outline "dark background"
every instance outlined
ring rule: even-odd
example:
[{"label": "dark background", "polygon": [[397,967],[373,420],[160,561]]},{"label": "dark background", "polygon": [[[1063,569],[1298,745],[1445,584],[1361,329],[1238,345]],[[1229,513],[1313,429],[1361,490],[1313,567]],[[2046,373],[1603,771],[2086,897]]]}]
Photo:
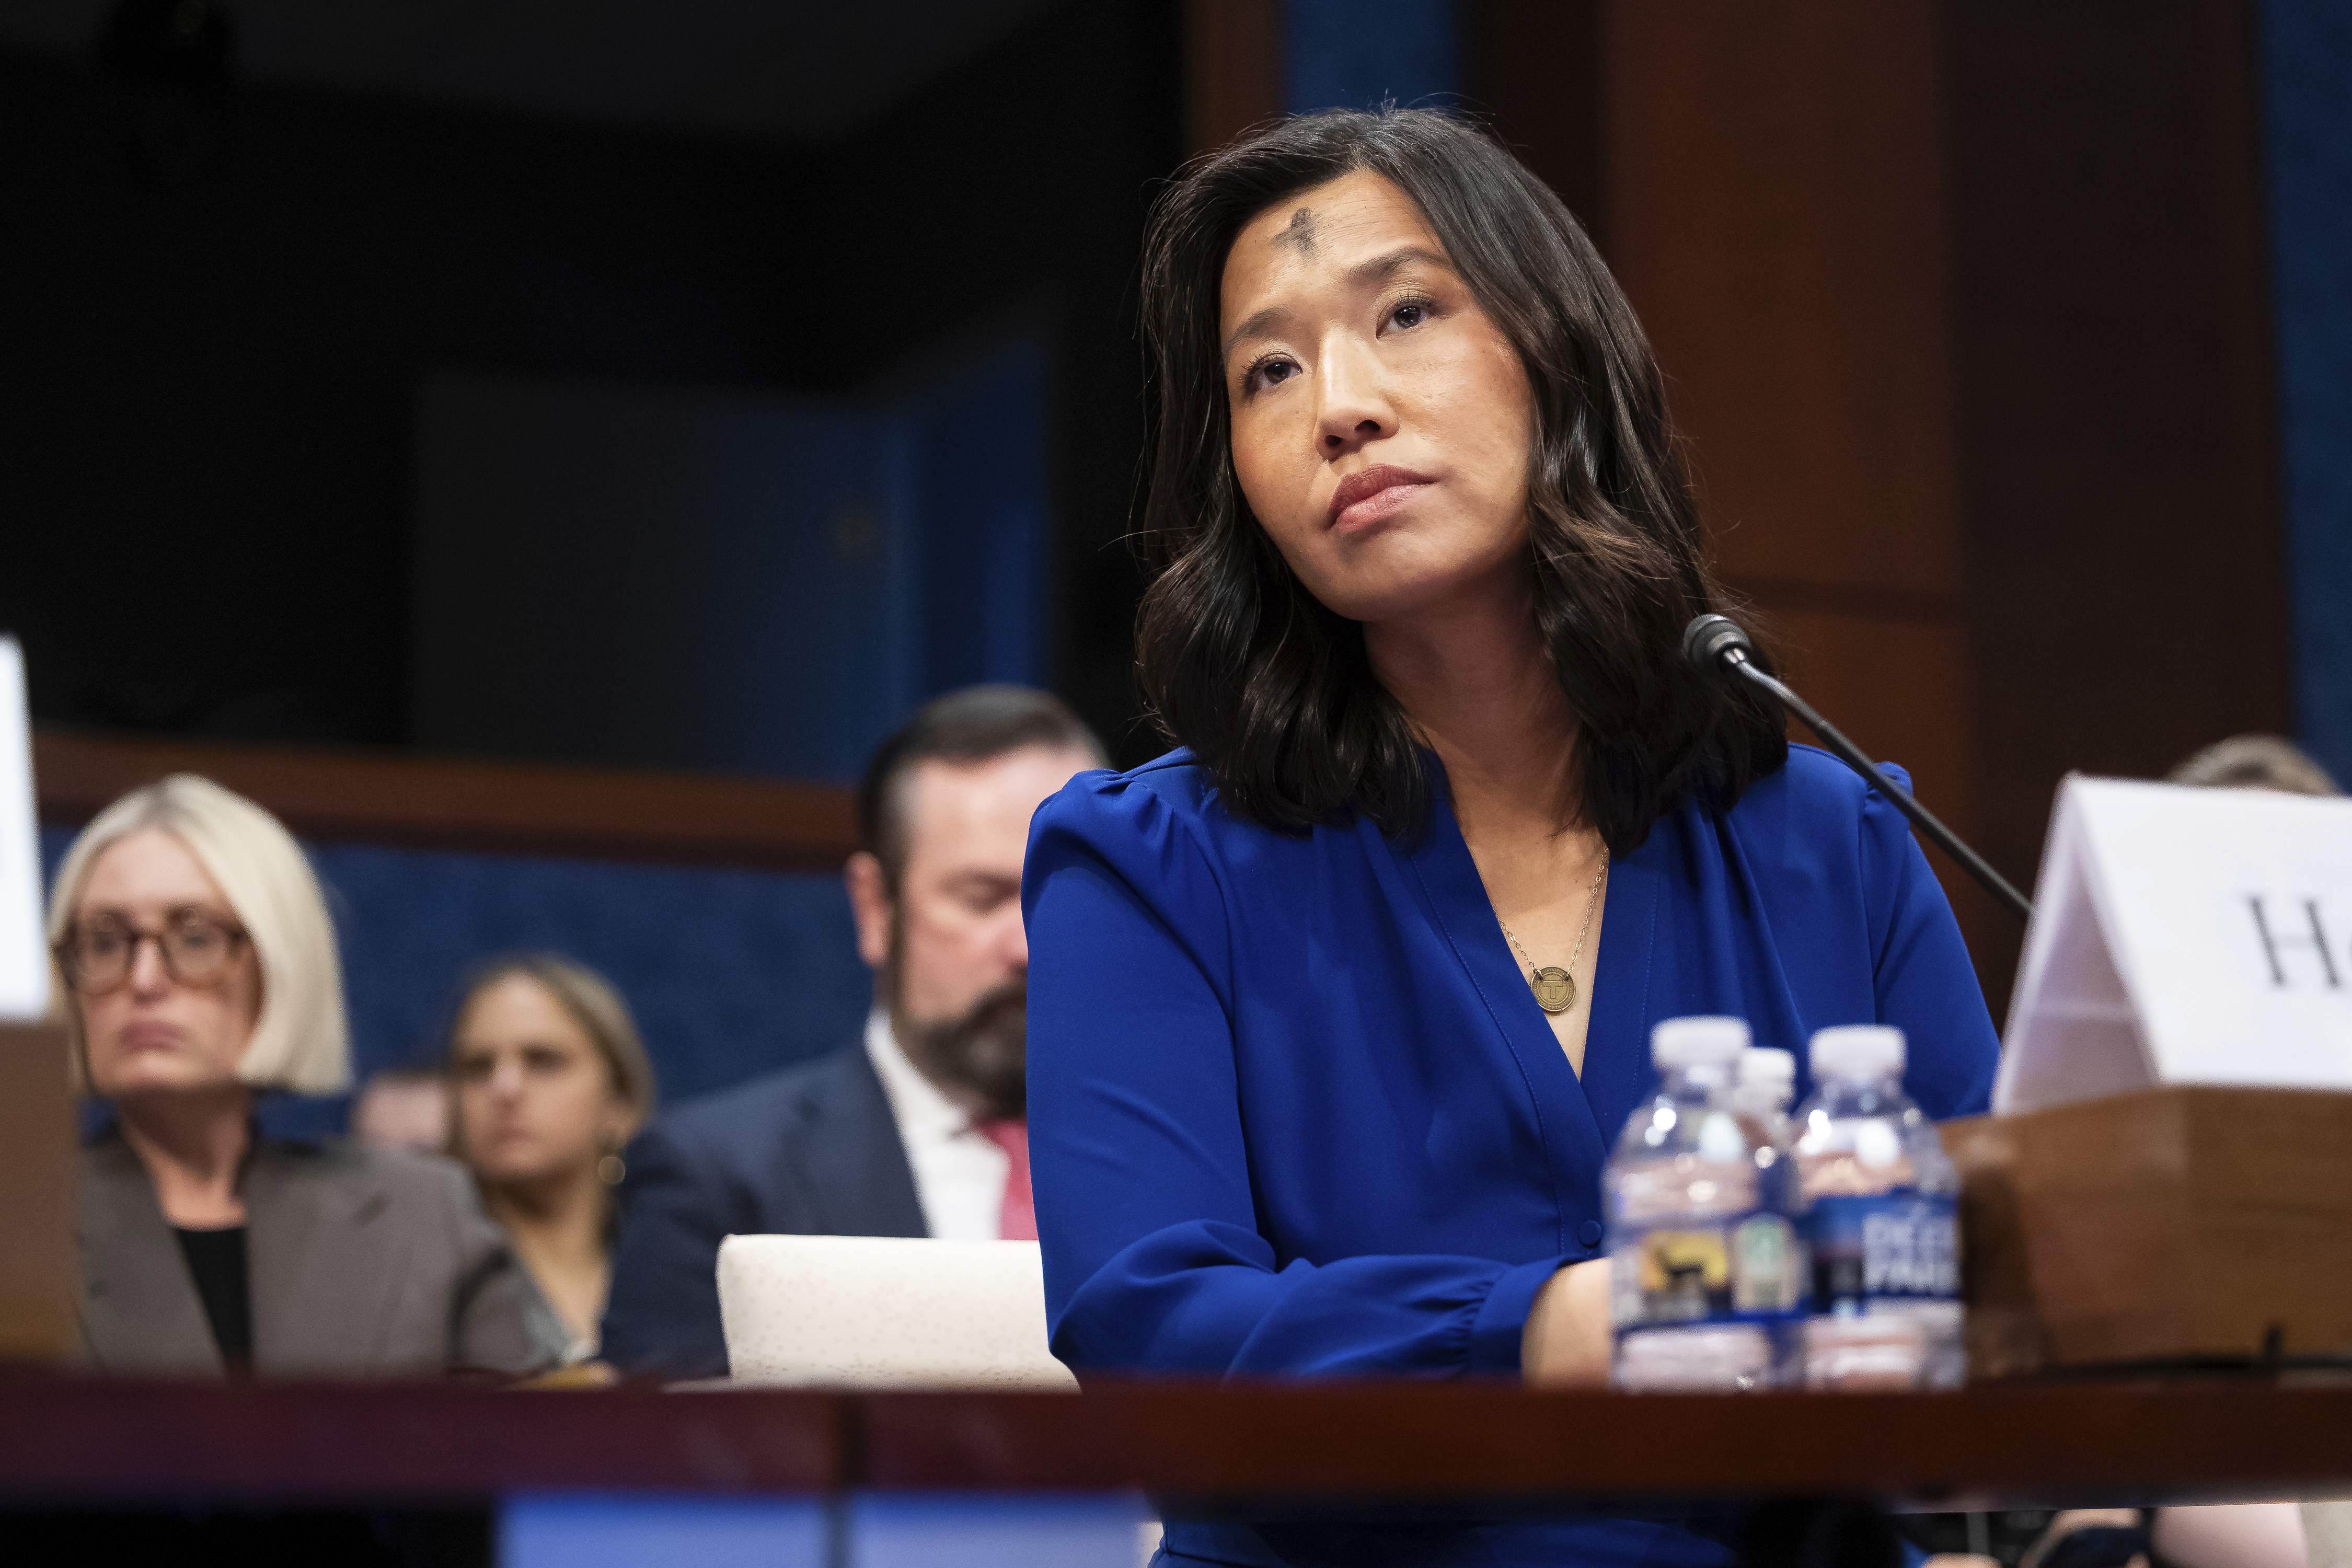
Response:
[{"label": "dark background", "polygon": [[[405,672],[441,628],[409,619],[414,407],[419,379],[446,369],[857,400],[965,340],[1013,329],[1045,346],[1053,538],[1039,564],[1056,607],[1040,673],[1123,735],[1130,572],[1118,547],[1141,446],[1140,374],[1131,320],[1137,237],[1151,184],[1179,160],[1180,24],[1172,3],[1021,5],[911,92],[885,90],[841,132],[805,142],[248,79],[239,72],[185,89],[100,58],[0,53],[0,179],[8,236],[0,274],[0,620],[26,641],[37,717],[56,722],[273,740],[400,744],[413,741]],[[706,607],[685,595],[633,606],[662,626],[689,626]],[[621,756],[582,732],[579,758],[693,764],[695,755]],[[882,6],[919,31],[950,5]],[[158,132],[163,104],[203,129]],[[726,574],[713,571],[698,596],[719,598]]]}]

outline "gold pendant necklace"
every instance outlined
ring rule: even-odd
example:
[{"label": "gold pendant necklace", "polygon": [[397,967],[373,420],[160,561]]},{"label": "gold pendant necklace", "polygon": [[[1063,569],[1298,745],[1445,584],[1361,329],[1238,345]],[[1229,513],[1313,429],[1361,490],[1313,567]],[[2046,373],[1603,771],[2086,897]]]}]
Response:
[{"label": "gold pendant necklace", "polygon": [[1570,1010],[1577,997],[1577,986],[1570,972],[1581,955],[1597,907],[1598,897],[1609,870],[1609,856],[1605,844],[1601,847],[1601,864],[1588,897],[1588,907],[1568,968],[1538,965],[1497,914],[1498,923],[1510,944],[1530,966],[1530,984],[1536,999],[1546,1014],[1556,1016]]}]

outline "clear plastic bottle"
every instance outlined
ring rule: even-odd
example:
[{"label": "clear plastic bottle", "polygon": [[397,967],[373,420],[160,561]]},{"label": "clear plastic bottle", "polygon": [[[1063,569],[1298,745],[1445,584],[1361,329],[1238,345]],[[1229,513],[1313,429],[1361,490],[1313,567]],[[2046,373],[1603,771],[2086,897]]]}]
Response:
[{"label": "clear plastic bottle", "polygon": [[1732,1108],[1754,1138],[1785,1156],[1792,1142],[1789,1113],[1794,1099],[1795,1058],[1791,1052],[1777,1048],[1750,1047],[1738,1059],[1731,1095]]},{"label": "clear plastic bottle", "polygon": [[[1795,1090],[1796,1058],[1790,1052],[1774,1047],[1749,1047],[1738,1059],[1728,1103],[1753,1144],[1759,1185],[1759,1204],[1790,1219],[1788,1251],[1781,1255],[1780,1315],[1767,1327],[1774,1350],[1776,1385],[1796,1386],[1803,1384],[1803,1324],[1810,1300],[1811,1272],[1801,1216],[1801,1205],[1793,1154],[1793,1127],[1789,1115]],[[1760,1275],[1771,1267],[1769,1256],[1751,1259],[1750,1268]],[[1774,1235],[1759,1232],[1754,1240],[1759,1247],[1769,1245]]]},{"label": "clear plastic bottle", "polygon": [[1653,1058],[1662,1080],[1655,1097],[1629,1119],[1606,1172],[1616,1383],[1628,1389],[1731,1392],[1772,1384],[1780,1358],[1772,1328],[1797,1304],[1790,1299],[1796,1237],[1790,1220],[1771,1199],[1759,1149],[1731,1108],[1728,1093],[1733,1067],[1749,1041],[1747,1025],[1737,1018],[1696,1017],[1664,1021],[1653,1031]]},{"label": "clear plastic bottle", "polygon": [[1812,1262],[1811,1313],[1804,1331],[1805,1382],[1815,1388],[1870,1389],[1958,1386],[1966,1380],[1958,1281],[1958,1175],[1933,1125],[1902,1089],[1906,1047],[1900,1029],[1856,1025],[1822,1029],[1811,1040],[1811,1065],[1817,1090],[1797,1111],[1794,1151],[1799,1191]]}]

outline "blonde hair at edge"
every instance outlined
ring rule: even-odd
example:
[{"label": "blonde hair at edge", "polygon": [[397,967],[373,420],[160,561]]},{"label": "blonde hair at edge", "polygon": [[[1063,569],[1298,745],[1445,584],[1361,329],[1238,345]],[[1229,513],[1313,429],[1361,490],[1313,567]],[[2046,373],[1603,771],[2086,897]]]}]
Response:
[{"label": "blonde hair at edge", "polygon": [[[261,1005],[237,1074],[247,1085],[310,1095],[336,1094],[351,1087],[350,1048],[339,953],[321,889],[300,847],[273,815],[249,800],[198,775],[181,773],[133,791],[112,803],[84,828],[62,861],[52,888],[47,925],[53,948],[68,931],[89,870],[105,848],[142,830],[160,830],[182,841],[217,885],[251,942],[261,969]],[[68,1028],[77,1087],[89,1091],[83,1023],[52,957],[52,1010]]]}]

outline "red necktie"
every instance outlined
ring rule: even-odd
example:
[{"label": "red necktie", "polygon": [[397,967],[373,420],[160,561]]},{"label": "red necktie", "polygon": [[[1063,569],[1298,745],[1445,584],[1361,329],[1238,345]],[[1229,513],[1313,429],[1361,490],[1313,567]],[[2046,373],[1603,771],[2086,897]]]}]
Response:
[{"label": "red necktie", "polygon": [[1037,1236],[1032,1190],[1025,1120],[1009,1119],[980,1122],[977,1130],[1004,1151],[1010,1163],[1000,1214],[1000,1238],[1011,1240],[1035,1240]]}]

